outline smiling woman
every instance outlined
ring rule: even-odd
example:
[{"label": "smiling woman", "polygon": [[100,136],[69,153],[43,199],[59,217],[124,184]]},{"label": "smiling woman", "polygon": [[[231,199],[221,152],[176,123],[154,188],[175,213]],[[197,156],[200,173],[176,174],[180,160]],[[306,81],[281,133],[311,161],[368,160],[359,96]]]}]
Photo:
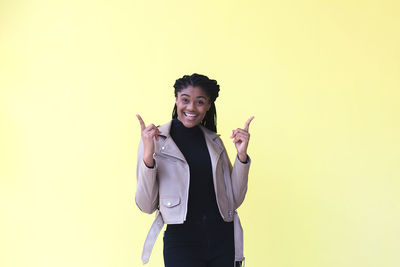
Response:
[{"label": "smiling woman", "polygon": [[237,156],[232,167],[223,144],[216,131],[216,109],[214,104],[219,92],[219,86],[216,81],[200,74],[184,75],[174,83],[176,99],[171,121],[157,128],[153,123],[147,126],[138,114],[142,136],[139,146],[137,168],[137,187],[135,197],[136,203],[142,212],[151,213],[158,210],[156,218],[146,239],[142,255],[143,264],[147,262],[158,233],[161,231],[163,224],[168,224],[164,236],[164,262],[166,267],[205,266],[225,267],[240,266],[244,260],[243,253],[243,233],[236,210],[242,203],[246,194],[250,159],[246,153],[250,136],[248,131],[252,116],[245,124],[244,129],[233,130],[232,138],[237,150]]}]

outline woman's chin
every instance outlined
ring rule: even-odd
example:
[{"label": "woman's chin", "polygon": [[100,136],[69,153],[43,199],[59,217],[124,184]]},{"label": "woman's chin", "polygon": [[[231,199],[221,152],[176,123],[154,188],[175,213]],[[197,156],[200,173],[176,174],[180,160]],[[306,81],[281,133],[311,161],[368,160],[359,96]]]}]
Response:
[{"label": "woman's chin", "polygon": [[198,124],[200,124],[195,121],[187,121],[183,123],[185,126],[185,127],[189,128],[197,126]]},{"label": "woman's chin", "polygon": [[185,119],[180,119],[180,120],[183,124],[185,127],[189,128],[199,125],[200,123],[197,119],[183,118]]}]

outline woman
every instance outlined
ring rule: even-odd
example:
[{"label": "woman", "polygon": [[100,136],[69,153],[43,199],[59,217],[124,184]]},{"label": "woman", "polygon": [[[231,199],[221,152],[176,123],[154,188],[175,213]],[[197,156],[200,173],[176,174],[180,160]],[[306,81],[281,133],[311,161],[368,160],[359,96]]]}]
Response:
[{"label": "woman", "polygon": [[186,75],[176,81],[174,86],[176,100],[171,121],[158,127],[153,124],[146,126],[142,118],[137,114],[141,129],[141,138],[138,151],[136,203],[142,212],[151,213],[158,209],[157,214],[144,245],[142,257],[143,264],[147,262],[156,239],[164,224],[168,224],[164,236],[164,262],[166,267],[189,267],[206,266],[225,267],[240,266],[244,259],[242,230],[236,210],[243,201],[246,193],[250,159],[246,153],[250,136],[248,131],[252,116],[245,124],[244,129],[233,130],[232,137],[238,154],[232,167],[223,144],[216,131],[216,111],[214,102],[218,96],[219,86],[216,81],[195,73],[190,76]]}]

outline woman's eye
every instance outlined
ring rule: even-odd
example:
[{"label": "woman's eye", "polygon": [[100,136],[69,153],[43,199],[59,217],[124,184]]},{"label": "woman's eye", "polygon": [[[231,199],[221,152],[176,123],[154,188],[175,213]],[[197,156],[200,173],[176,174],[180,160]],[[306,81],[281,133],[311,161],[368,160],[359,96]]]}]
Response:
[{"label": "woman's eye", "polygon": [[205,103],[203,101],[199,101],[197,102],[199,105],[203,105]]},{"label": "woman's eye", "polygon": [[183,103],[187,103],[188,101],[188,99],[184,98],[182,100]]}]

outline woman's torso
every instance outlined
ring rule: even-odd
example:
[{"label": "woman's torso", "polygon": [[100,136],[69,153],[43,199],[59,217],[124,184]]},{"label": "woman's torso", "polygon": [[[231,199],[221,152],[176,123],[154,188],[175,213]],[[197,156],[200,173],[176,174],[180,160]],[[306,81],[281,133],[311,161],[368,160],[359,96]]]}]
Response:
[{"label": "woman's torso", "polygon": [[201,241],[206,233],[216,239],[224,239],[233,234],[233,222],[225,222],[222,218],[218,209],[214,187],[211,160],[204,135],[202,130],[197,126],[190,128],[185,127],[178,119],[173,119],[171,126],[170,135],[184,156],[189,166],[190,176],[187,217],[183,224],[168,224],[166,234],[169,239],[172,234],[177,238],[179,237],[184,240]]}]

